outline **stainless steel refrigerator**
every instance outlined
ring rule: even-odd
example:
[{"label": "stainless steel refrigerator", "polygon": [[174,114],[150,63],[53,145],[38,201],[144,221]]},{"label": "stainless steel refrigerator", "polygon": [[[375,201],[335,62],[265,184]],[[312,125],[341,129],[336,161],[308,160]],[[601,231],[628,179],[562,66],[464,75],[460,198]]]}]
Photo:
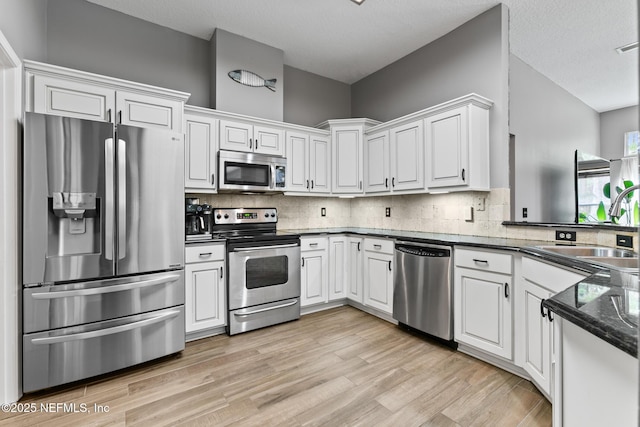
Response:
[{"label": "stainless steel refrigerator", "polygon": [[185,339],[184,313],[183,136],[178,133],[26,112],[24,126],[23,159],[22,252],[23,316],[23,392],[29,392],[99,375],[183,350]]}]

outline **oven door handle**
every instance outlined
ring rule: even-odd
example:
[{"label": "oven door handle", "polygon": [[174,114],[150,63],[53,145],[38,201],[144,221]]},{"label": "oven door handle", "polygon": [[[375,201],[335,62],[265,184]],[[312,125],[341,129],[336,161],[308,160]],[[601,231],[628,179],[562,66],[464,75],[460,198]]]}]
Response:
[{"label": "oven door handle", "polygon": [[289,307],[294,305],[298,303],[297,299],[290,302],[276,306],[259,309],[254,310],[249,312],[238,313],[234,313],[234,316],[240,317],[244,317],[260,313],[274,310]]},{"label": "oven door handle", "polygon": [[230,251],[233,252],[242,252],[260,250],[273,249],[290,248],[295,247],[299,247],[300,245],[296,243],[293,244],[263,246],[257,247],[235,248]]}]

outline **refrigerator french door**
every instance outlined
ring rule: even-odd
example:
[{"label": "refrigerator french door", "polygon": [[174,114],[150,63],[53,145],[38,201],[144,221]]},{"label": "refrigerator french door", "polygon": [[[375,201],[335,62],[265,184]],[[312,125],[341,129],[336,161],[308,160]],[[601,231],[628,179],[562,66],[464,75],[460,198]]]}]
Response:
[{"label": "refrigerator french door", "polygon": [[163,130],[145,129],[35,113],[25,113],[23,152],[23,275],[23,392],[29,392],[106,373],[182,350],[184,345],[183,164],[183,135]]}]

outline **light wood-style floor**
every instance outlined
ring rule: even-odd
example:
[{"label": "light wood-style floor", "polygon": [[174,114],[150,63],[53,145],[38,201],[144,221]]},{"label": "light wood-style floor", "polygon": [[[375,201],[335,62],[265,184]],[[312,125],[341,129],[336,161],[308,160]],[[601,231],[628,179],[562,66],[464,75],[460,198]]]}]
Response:
[{"label": "light wood-style floor", "polygon": [[304,316],[300,320],[231,337],[217,336],[189,343],[183,353],[97,380],[24,397],[19,403],[82,403],[92,412],[95,404],[109,407],[108,413],[51,413],[16,414],[0,413],[0,425],[21,426],[149,425],[244,426],[442,426],[551,426],[551,406],[529,382],[464,354],[409,333],[389,323],[350,307],[341,307]]}]

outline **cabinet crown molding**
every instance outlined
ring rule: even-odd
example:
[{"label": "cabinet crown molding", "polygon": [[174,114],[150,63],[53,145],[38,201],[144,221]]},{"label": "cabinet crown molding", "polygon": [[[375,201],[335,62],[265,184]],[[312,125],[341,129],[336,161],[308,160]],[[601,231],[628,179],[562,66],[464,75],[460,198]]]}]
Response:
[{"label": "cabinet crown molding", "polygon": [[125,80],[88,72],[30,60],[24,60],[24,69],[26,73],[38,74],[70,80],[85,83],[90,82],[91,84],[110,88],[127,89],[125,90],[146,94],[153,93],[153,96],[166,98],[179,101],[184,103],[190,98],[190,93]]}]

